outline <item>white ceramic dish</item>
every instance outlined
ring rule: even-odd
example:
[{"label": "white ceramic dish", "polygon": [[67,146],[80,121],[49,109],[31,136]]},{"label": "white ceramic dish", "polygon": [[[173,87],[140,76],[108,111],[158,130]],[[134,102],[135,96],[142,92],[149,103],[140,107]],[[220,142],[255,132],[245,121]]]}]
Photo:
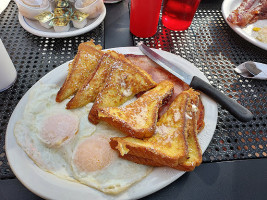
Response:
[{"label": "white ceramic dish", "polygon": [[[21,118],[28,99],[30,88],[29,91],[25,94],[16,107],[9,121],[6,133],[6,152],[9,163],[16,176],[29,190],[43,198],[48,199],[88,199],[88,198],[96,200],[101,199],[106,199],[110,200],[117,199],[137,199],[143,197],[159,190],[176,180],[186,172],[184,172],[165,167],[160,167],[156,168],[145,178],[141,181],[137,183],[126,191],[116,196],[111,195],[107,195],[94,189],[81,184],[75,183],[57,178],[57,177],[38,168],[20,147],[17,143],[13,132],[15,123]],[[216,103],[205,95],[201,95],[202,101],[205,107],[205,127],[199,135],[199,140],[202,151],[204,152],[212,139],[217,122],[217,116],[218,112]],[[54,83],[60,85],[62,84],[67,74],[68,63],[65,63],[50,72],[38,81],[45,83]],[[155,50],[160,54],[172,62],[177,62],[182,63],[186,71],[191,74],[197,75],[207,81],[207,79],[193,64],[178,56],[161,50]],[[112,49],[118,52],[125,54],[142,54],[140,50],[136,47],[124,47]]]},{"label": "white ceramic dish", "polygon": [[240,28],[239,26],[231,24],[232,23],[228,22],[227,18],[232,11],[234,10],[241,4],[242,0],[224,0],[223,4],[222,5],[222,13],[225,20],[228,24],[236,33],[249,42],[265,50],[267,50],[267,43],[264,43],[260,41],[255,38],[257,36],[257,32],[253,31],[252,29],[255,27],[263,27],[267,26],[267,20],[259,20],[256,22],[247,26],[244,28]]},{"label": "white ceramic dish", "polygon": [[84,28],[78,29],[73,27],[72,26],[68,32],[55,32],[53,28],[49,29],[47,29],[40,24],[39,21],[33,20],[31,20],[23,16],[19,13],[19,21],[22,27],[29,32],[35,35],[43,37],[54,38],[62,38],[75,36],[83,34],[92,30],[98,26],[104,19],[106,15],[106,8],[104,7],[103,11],[97,18],[89,20],[89,18],[87,24]]}]

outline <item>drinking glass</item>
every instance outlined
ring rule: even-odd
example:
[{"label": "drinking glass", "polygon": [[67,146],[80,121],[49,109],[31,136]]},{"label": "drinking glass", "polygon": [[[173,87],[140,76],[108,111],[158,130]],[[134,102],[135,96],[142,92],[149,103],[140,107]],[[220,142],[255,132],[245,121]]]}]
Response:
[{"label": "drinking glass", "polygon": [[200,2],[200,0],[164,0],[163,7],[162,22],[164,26],[172,30],[178,31],[182,31],[188,29],[191,24],[196,11]]},{"label": "drinking glass", "polygon": [[130,19],[130,32],[136,36],[146,38],[146,37],[150,37],[156,34],[158,25],[160,11],[161,9],[162,0],[131,0]]},{"label": "drinking glass", "polygon": [[0,67],[0,92],[3,91],[8,88],[15,82],[17,75],[16,69],[15,68],[4,46],[0,38],[0,54],[1,58]]}]

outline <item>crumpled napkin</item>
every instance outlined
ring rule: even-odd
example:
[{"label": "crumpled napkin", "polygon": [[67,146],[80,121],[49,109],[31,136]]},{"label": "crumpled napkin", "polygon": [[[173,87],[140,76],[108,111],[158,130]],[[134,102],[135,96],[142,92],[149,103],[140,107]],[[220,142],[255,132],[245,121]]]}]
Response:
[{"label": "crumpled napkin", "polygon": [[[267,80],[267,64],[266,64],[250,61],[243,63],[236,67],[234,70],[242,76],[246,78],[255,79],[263,80]],[[251,74],[247,69],[245,66],[247,62],[248,63],[250,62],[251,64],[251,62],[255,64],[257,69],[259,69],[261,72],[259,74],[255,75]]]},{"label": "crumpled napkin", "polygon": [[0,0],[0,14],[5,10],[11,0]]}]

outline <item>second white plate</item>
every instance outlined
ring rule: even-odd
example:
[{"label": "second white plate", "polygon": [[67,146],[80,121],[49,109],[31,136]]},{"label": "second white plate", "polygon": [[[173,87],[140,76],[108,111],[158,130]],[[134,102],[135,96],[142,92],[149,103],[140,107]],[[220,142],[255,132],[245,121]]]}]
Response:
[{"label": "second white plate", "polygon": [[242,0],[224,0],[223,4],[222,5],[222,13],[225,20],[228,24],[236,33],[249,42],[265,50],[267,50],[267,43],[264,43],[260,41],[255,38],[257,34],[256,32],[252,30],[255,27],[266,27],[267,25],[267,20],[258,20],[258,21],[243,28],[240,28],[239,26],[232,24],[229,22],[228,22],[227,18],[232,11],[234,10],[241,4]]},{"label": "second white plate", "polygon": [[[101,199],[109,200],[120,199],[137,199],[143,197],[159,190],[176,180],[185,173],[185,172],[166,167],[157,167],[145,178],[141,181],[137,183],[126,191],[118,195],[107,195],[87,186],[61,179],[53,175],[42,170],[38,167],[33,162],[20,147],[17,143],[13,132],[16,122],[21,119],[29,96],[30,89],[22,98],[16,107],[9,121],[6,134],[6,153],[10,165],[17,178],[31,191],[45,199],[67,199],[71,200],[80,199],[92,199],[96,200]],[[203,153],[208,146],[213,136],[217,122],[217,116],[218,112],[216,103],[205,95],[200,95],[205,108],[205,127],[198,136],[200,145]],[[53,70],[43,77],[37,82],[62,85],[68,73],[68,62],[67,62]],[[207,79],[193,64],[178,56],[161,50],[154,50],[173,63],[178,62],[184,66],[184,70],[191,74],[196,75],[207,81]],[[136,47],[125,47],[112,49],[123,54],[142,54],[140,50]]]},{"label": "second white plate", "polygon": [[98,26],[104,19],[106,15],[106,9],[104,6],[104,9],[102,13],[96,18],[91,20],[88,20],[87,25],[83,28],[79,29],[72,27],[71,27],[69,31],[65,32],[55,32],[53,28],[48,29],[40,25],[39,21],[29,19],[25,17],[19,13],[18,15],[20,24],[24,29],[33,34],[38,36],[52,38],[62,38],[75,36],[83,34],[92,30]]}]

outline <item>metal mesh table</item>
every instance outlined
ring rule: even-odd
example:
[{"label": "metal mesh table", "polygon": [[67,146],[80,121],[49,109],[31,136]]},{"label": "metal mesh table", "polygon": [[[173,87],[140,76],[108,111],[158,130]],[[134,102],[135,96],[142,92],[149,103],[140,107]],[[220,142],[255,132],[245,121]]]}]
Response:
[{"label": "metal mesh table", "polygon": [[215,133],[213,138],[203,157],[203,162],[210,162],[254,158],[267,158],[267,81],[249,80],[244,78],[234,72],[234,67],[248,60],[267,63],[267,52],[257,47],[246,41],[235,33],[227,24],[224,19],[220,10],[222,2],[202,1],[195,16],[191,26],[188,30],[179,32],[166,29],[160,22],[158,32],[154,37],[148,38],[142,38],[134,37],[134,41],[135,45],[141,41],[151,47],[160,49],[171,52],[180,56],[195,64],[196,67],[205,74],[211,84],[230,97],[236,100],[244,106],[251,110],[254,115],[253,121],[246,123],[241,123],[232,116],[225,110],[219,106],[218,121]]},{"label": "metal mesh table", "polygon": [[18,73],[17,80],[13,86],[0,94],[0,174],[0,178],[10,178],[15,177],[8,164],[5,152],[5,133],[9,119],[15,107],[26,91],[42,77],[50,71],[69,60],[73,59],[77,51],[78,45],[83,42],[93,39],[95,43],[104,46],[104,24],[103,22],[96,28],[88,33],[70,38],[48,38],[35,36],[23,29],[19,23],[17,14],[18,12],[17,7],[14,1],[11,1],[7,9],[1,14],[0,29],[0,36],[13,62]]},{"label": "metal mesh table", "polygon": [[[209,0],[203,0],[200,5],[192,24],[187,31],[179,32],[171,31],[165,28],[160,23],[157,35],[151,38],[140,38],[134,37],[134,44],[141,41],[152,47],[162,49],[177,54],[195,64],[207,77],[211,84],[229,96],[235,99],[243,105],[250,109],[254,115],[254,119],[248,123],[242,123],[238,121],[226,111],[219,107],[219,114],[217,127],[213,138],[203,157],[203,162],[212,162],[228,160],[236,160],[252,158],[267,158],[267,126],[267,102],[266,81],[248,80],[241,77],[233,71],[234,67],[240,63],[250,60],[267,63],[266,51],[254,46],[243,39],[230,29],[224,20],[220,11],[220,6],[222,1],[215,3]],[[69,38],[58,39],[38,37],[31,34],[26,31],[20,26],[17,16],[17,8],[13,0],[1,16],[0,27],[0,36],[10,55],[18,72],[18,78],[16,82],[11,88],[0,94],[0,179],[15,177],[10,168],[6,158],[4,146],[5,142],[4,138],[8,121],[16,105],[29,88],[44,75],[58,66],[73,58],[77,51],[77,48],[80,43],[93,38],[97,44],[104,46],[104,22],[92,31],[86,34]]]}]

